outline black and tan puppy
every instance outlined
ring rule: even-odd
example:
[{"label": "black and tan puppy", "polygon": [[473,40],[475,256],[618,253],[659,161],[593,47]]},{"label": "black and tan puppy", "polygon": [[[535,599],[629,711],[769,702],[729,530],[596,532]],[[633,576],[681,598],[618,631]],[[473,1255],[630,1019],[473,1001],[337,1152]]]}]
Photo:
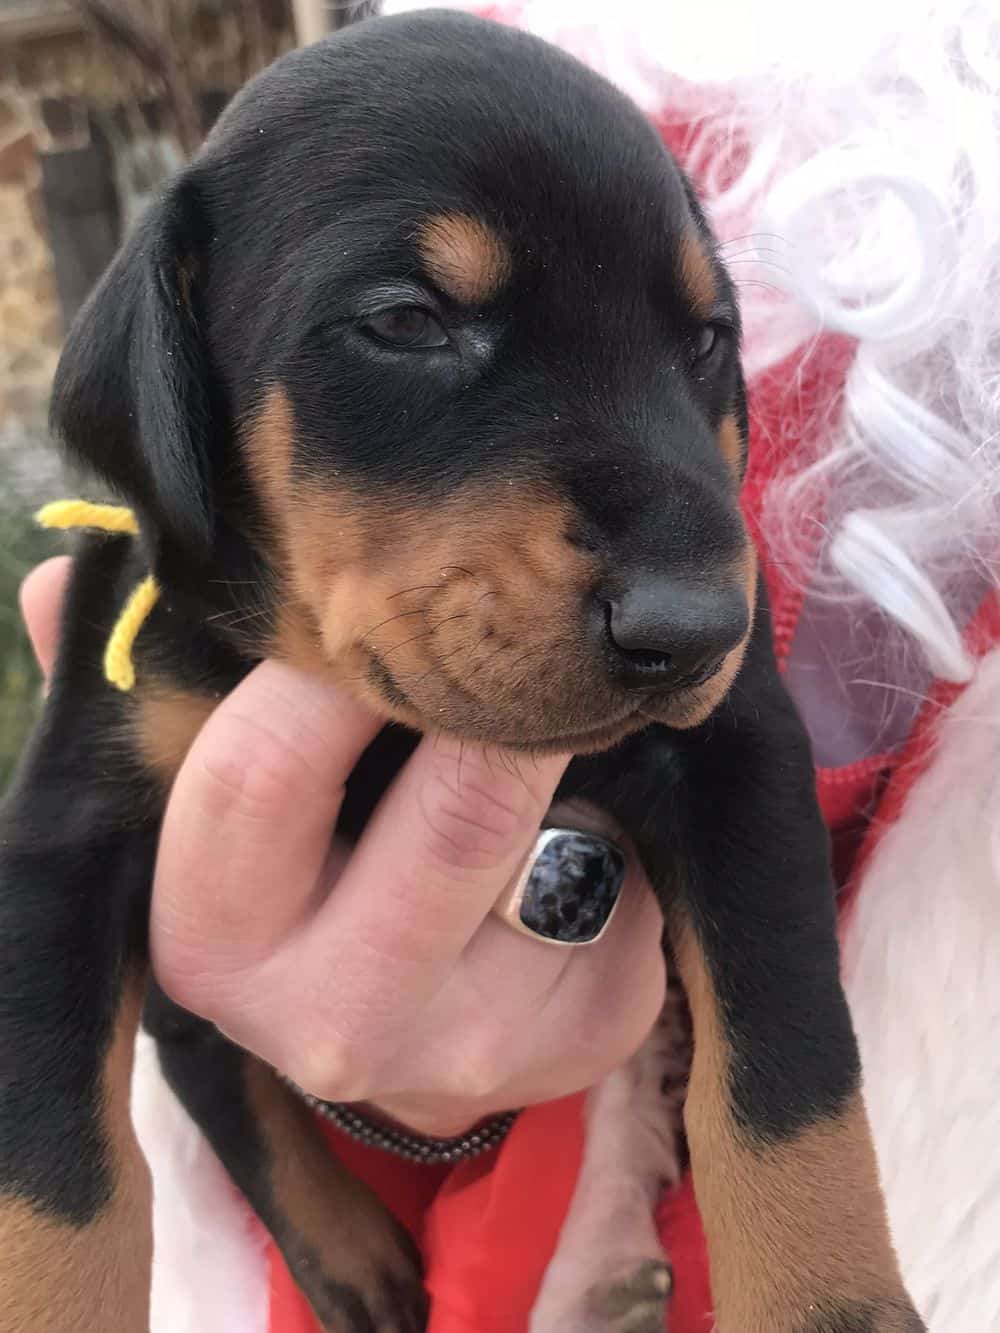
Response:
[{"label": "black and tan puppy", "polygon": [[[330,674],[395,719],[356,774],[343,822],[355,834],[422,728],[522,749],[578,752],[561,790],[603,805],[631,835],[659,894],[693,1014],[695,1047],[686,1121],[721,1333],[914,1333],[922,1327],[903,1290],[890,1244],[859,1087],[858,1055],[838,975],[833,892],[806,736],[774,668],[766,607],[738,505],[747,430],[735,297],[689,185],[639,112],[600,79],[540,41],[470,17],[434,13],[369,23],[278,62],[236,99],[202,151],[140,225],[75,325],[58,371],[54,420],[73,458],[88,463],[137,510],[141,538],[90,536],[78,550],[51,697],[0,829],[0,1333],[140,1333],[148,1324],[149,1185],[128,1121],[131,1051],[147,981],[146,933],[152,863],[166,789],[192,735],[222,693],[267,654]],[[288,1256],[327,1330],[418,1330],[424,1321],[420,1275],[408,1246],[378,1205],[321,1150],[309,1112],[270,1072],[159,996],[147,1009],[168,1076]],[[116,692],[100,671],[105,642],[129,594],[151,570],[164,591],[136,641],[136,690]]]}]

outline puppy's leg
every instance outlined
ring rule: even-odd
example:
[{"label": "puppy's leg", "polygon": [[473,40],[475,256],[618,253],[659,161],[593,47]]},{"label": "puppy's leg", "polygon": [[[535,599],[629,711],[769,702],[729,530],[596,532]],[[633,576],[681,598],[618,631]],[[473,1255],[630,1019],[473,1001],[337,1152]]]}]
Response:
[{"label": "puppy's leg", "polygon": [[110,689],[101,674],[102,657],[116,610],[135,586],[144,563],[126,538],[87,543],[76,556],[64,606],[62,644],[43,718],[0,814],[0,1333],[148,1333],[151,1243],[151,1192],[146,1166],[133,1133],[129,1106],[133,1047],[146,982],[149,898],[163,798],[128,744],[130,698]]},{"label": "puppy's leg", "polygon": [[593,760],[570,767],[564,794],[582,796],[608,809],[631,836],[661,900],[692,1015],[695,1048],[684,1118],[695,1186],[708,1244],[718,1333],[918,1333],[923,1327],[903,1287],[890,1237],[860,1086],[860,1060],[840,977],[835,903],[826,832],[818,809],[810,746],[774,663],[765,599],[761,597],[747,658],[729,696],[706,722],[686,732],[654,727],[622,749],[618,775],[604,773]]},{"label": "puppy's leg", "polygon": [[681,1173],[682,1106],[690,1061],[690,1036],[686,1008],[679,985],[673,981],[657,1027],[631,1061],[590,1092],[586,1104],[586,1135],[584,1160],[568,1214],[531,1317],[530,1333],[663,1333],[673,1275],[655,1229],[654,1212],[662,1190],[677,1183]]},{"label": "puppy's leg", "polygon": [[777,1130],[764,1104],[750,1116],[737,1088],[741,1067],[784,1064],[794,1078],[796,1047],[808,1039],[809,1014],[788,1011],[786,1032],[778,1025],[758,1034],[760,1046],[750,1051],[728,1019],[711,975],[703,943],[689,926],[681,926],[676,935],[679,963],[690,993],[696,1046],[685,1115],[697,1194],[709,1244],[713,1294],[719,1333],[918,1333],[923,1327],[904,1292],[889,1237],[869,1129],[857,1087],[832,1106],[824,1105],[821,1089],[814,1112]]},{"label": "puppy's leg", "polygon": [[[0,970],[0,1324],[0,1333],[147,1333],[151,1253],[151,1196],[148,1172],[135,1139],[129,1115],[129,1087],[142,981],[141,967],[128,963],[115,944],[116,904],[121,909],[137,867],[151,863],[153,843],[147,849],[133,845],[124,867],[110,844],[74,848],[75,872],[55,854],[18,852],[9,841],[0,857],[0,926],[4,955]],[[59,843],[58,831],[49,830],[50,843]]]},{"label": "puppy's leg", "polygon": [[326,1333],[419,1333],[426,1325],[426,1304],[418,1257],[410,1238],[365,1185],[352,1176],[329,1152],[311,1111],[269,1068],[224,1039],[212,1026],[178,1008],[153,987],[144,1024],[158,1040],[159,1057],[166,1078],[280,1248],[291,1271]]},{"label": "puppy's leg", "polygon": [[678,827],[679,896],[668,909],[668,925],[693,1017],[694,1053],[685,1117],[696,1191],[707,1235],[718,1333],[915,1333],[923,1327],[904,1289],[893,1250],[860,1085],[860,1060],[840,977],[835,905],[826,836],[815,800],[811,755],[799,721],[773,669],[770,651],[758,643],[746,676],[702,733],[686,733],[684,775],[671,812]]}]

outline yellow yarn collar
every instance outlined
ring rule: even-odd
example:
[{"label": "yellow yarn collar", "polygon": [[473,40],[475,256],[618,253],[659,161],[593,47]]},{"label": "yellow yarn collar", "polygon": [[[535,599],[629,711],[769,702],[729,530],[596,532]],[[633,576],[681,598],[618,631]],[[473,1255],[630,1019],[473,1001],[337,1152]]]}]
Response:
[{"label": "yellow yarn collar", "polygon": [[[119,690],[127,692],[135,686],[135,675],[132,655],[135,639],[159,598],[160,590],[153,576],[148,574],[131,593],[115,624],[105,650],[103,666],[105,678]],[[92,503],[78,499],[55,502],[45,505],[36,515],[36,521],[44,528],[61,530],[88,528],[116,534],[139,535],[139,526],[133,511],[126,507]]]}]

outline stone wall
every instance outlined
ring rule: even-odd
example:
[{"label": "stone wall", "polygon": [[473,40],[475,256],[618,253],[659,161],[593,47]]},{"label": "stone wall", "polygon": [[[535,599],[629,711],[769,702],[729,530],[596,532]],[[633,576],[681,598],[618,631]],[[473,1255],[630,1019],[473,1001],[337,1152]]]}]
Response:
[{"label": "stone wall", "polygon": [[18,450],[17,464],[26,463],[20,452],[45,439],[44,423],[50,383],[58,355],[62,329],[40,185],[40,169],[35,131],[25,101],[9,89],[0,89],[0,449],[9,456],[0,463],[11,462],[10,451]]},{"label": "stone wall", "polygon": [[[54,473],[45,425],[49,392],[66,318],[78,306],[81,257],[102,267],[120,232],[129,226],[155,190],[150,163],[167,172],[181,161],[162,85],[126,53],[108,47],[83,27],[70,24],[58,31],[20,32],[8,41],[0,23],[0,490],[23,477],[34,499]],[[175,8],[199,104],[215,111],[255,70],[294,43],[288,0],[187,0]],[[79,152],[79,171],[92,171],[95,159],[85,154],[99,130],[102,151],[111,158],[111,187],[117,198],[105,217],[95,216],[91,202],[76,239],[81,254],[69,256],[71,273],[67,284],[67,231],[77,226],[72,213],[57,218],[46,210],[45,199],[52,203],[52,165],[59,156]],[[63,184],[72,183],[77,159],[63,164]]]}]

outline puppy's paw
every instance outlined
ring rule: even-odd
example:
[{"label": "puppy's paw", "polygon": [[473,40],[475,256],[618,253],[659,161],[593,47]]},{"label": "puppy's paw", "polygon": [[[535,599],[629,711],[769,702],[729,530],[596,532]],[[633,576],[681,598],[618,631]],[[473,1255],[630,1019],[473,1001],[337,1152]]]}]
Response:
[{"label": "puppy's paw", "polygon": [[314,1294],[312,1302],[324,1333],[423,1333],[427,1326],[428,1308],[426,1294],[419,1280],[400,1280],[389,1274],[384,1274],[365,1285],[328,1280],[323,1282],[323,1291]]},{"label": "puppy's paw", "polygon": [[588,1330],[593,1329],[594,1333],[663,1333],[666,1326],[667,1308],[673,1284],[672,1268],[665,1260],[646,1259],[620,1277],[604,1281],[589,1289],[584,1298]]},{"label": "puppy's paw", "polygon": [[599,1279],[588,1286],[549,1288],[533,1312],[530,1327],[531,1333],[663,1333],[667,1326],[667,1310],[673,1286],[672,1268],[665,1258],[644,1257],[614,1264],[613,1268],[605,1267]]},{"label": "puppy's paw", "polygon": [[428,1304],[417,1253],[408,1236],[390,1219],[378,1217],[376,1226],[370,1225],[373,1219],[361,1218],[348,1244],[341,1243],[333,1257],[328,1251],[323,1257],[301,1240],[283,1249],[292,1274],[314,1310],[323,1333],[425,1333],[428,1317]]}]

